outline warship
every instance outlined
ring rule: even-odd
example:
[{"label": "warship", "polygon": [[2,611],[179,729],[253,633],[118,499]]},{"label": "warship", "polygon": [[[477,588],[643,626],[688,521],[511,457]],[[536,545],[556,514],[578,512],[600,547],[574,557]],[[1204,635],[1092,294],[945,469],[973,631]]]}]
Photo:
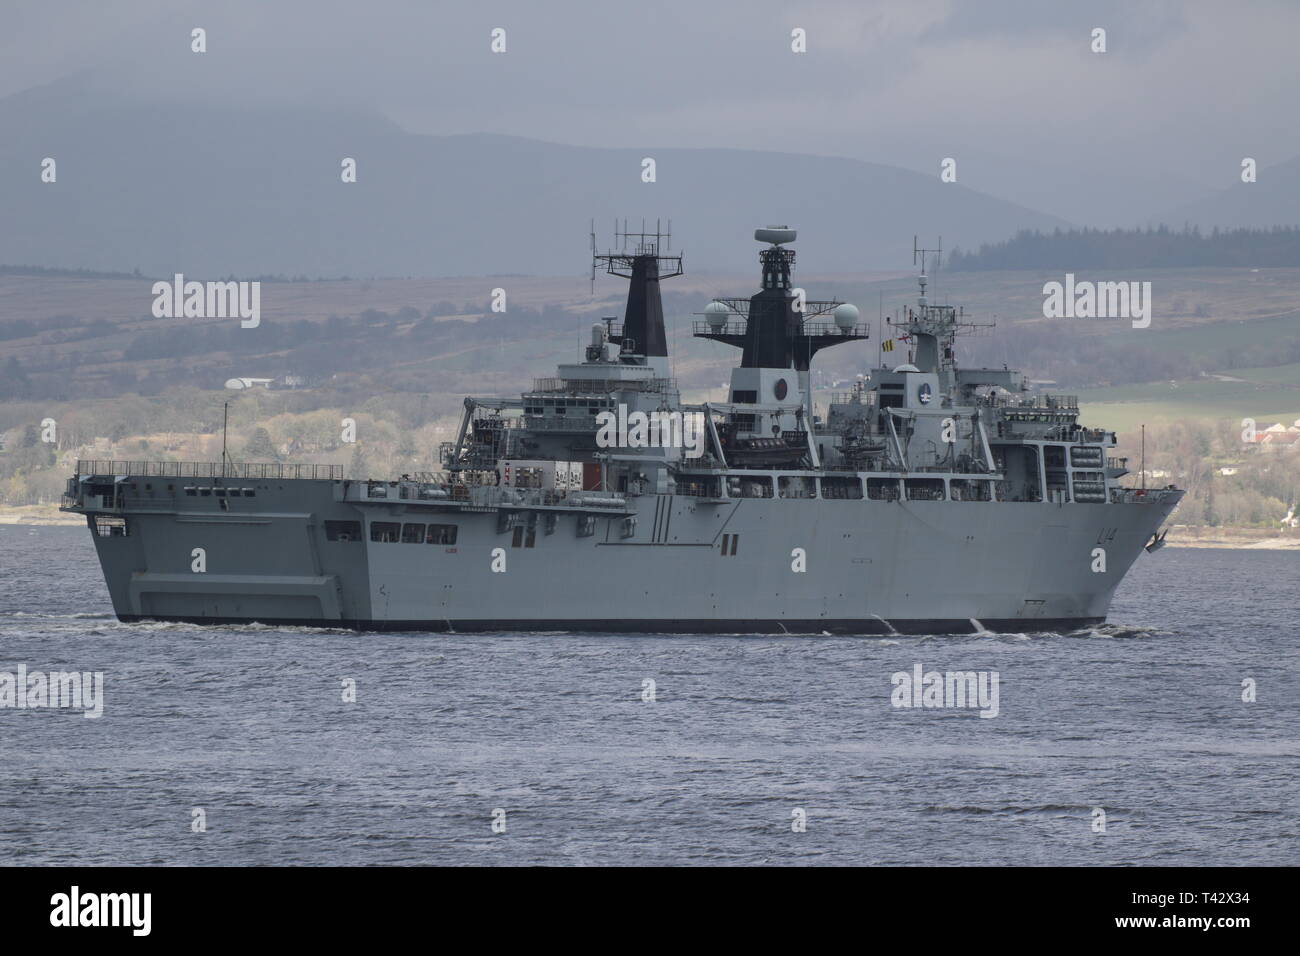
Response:
[{"label": "warship", "polygon": [[811,300],[792,282],[794,229],[759,228],[761,289],[747,298],[715,298],[693,321],[693,334],[740,350],[725,400],[684,404],[669,363],[660,282],[682,273],[682,257],[660,231],[618,232],[609,252],[592,251],[592,265],[629,281],[624,317],[596,322],[580,354],[515,398],[467,398],[456,438],[439,447],[440,471],[380,479],[345,478],[341,466],[217,462],[78,461],[62,509],[85,515],[118,619],[318,626],[359,630],[897,634],[1062,631],[1100,625],[1120,581],[1138,557],[1163,545],[1162,526],[1184,491],[1125,486],[1126,459],[1114,457],[1115,433],[1080,425],[1077,398],[1035,392],[1018,370],[961,367],[954,338],[979,326],[961,308],[929,302],[923,249],[916,303],[891,316],[877,355],[908,360],[872,368],[818,410],[810,370],[817,352],[870,338],[857,307],[833,300]]}]

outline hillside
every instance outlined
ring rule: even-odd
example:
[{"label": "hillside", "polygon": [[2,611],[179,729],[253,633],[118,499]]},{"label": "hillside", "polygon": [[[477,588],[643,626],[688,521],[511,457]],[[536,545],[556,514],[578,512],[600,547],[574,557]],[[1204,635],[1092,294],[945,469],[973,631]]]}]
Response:
[{"label": "hillside", "polygon": [[[801,252],[825,270],[908,267],[912,231],[941,236],[968,247],[1027,228],[1053,229],[1064,221],[910,170],[853,160],[791,153],[679,148],[598,149],[496,135],[412,135],[377,112],[313,107],[228,108],[204,99],[147,99],[110,92],[88,73],[0,99],[0,204],[7,228],[0,232],[0,263],[71,267],[208,278],[276,274],[328,279],[349,276],[582,275],[591,219],[605,241],[616,217],[668,218],[694,269],[749,270],[755,257],[747,242],[755,225],[792,221],[804,236]],[[46,155],[57,160],[57,183],[42,183],[39,164]],[[356,159],[357,181],[341,182],[343,158]],[[655,182],[641,181],[644,157],[657,162]]]},{"label": "hillside", "polygon": [[[348,395],[370,395],[382,390],[425,395],[454,408],[461,394],[512,390],[571,354],[600,315],[621,315],[625,284],[602,275],[593,288],[587,279],[502,278],[263,283],[261,326],[244,330],[235,319],[153,319],[150,280],[0,276],[0,399],[71,401],[138,393],[150,395],[180,384],[218,390],[229,377],[292,377]],[[1197,378],[1203,374],[1300,362],[1300,329],[1295,293],[1300,286],[1300,269],[1175,269],[1138,273],[1108,273],[1108,278],[1153,282],[1154,317],[1149,329],[1135,329],[1125,320],[1044,319],[1042,285],[1051,273],[1015,272],[940,273],[932,283],[933,300],[962,303],[974,321],[998,323],[959,341],[963,364],[1009,365],[1071,389]],[[719,387],[732,356],[724,346],[691,338],[690,323],[713,295],[753,292],[754,275],[688,274],[663,285],[677,377],[688,390]],[[892,314],[916,297],[914,277],[894,272],[861,276],[798,274],[810,294],[855,302],[879,341],[878,313]],[[817,363],[819,385],[850,378],[877,361],[877,341],[830,351]],[[506,312],[489,311],[493,288],[506,291]]]},{"label": "hillside", "polygon": [[1295,188],[1300,175],[1300,156],[1270,165],[1261,165],[1255,183],[1242,183],[1238,176],[1228,176],[1229,182],[1224,188],[1207,197],[1182,204],[1170,210],[1162,217],[1163,221],[1180,225],[1185,222],[1198,224],[1205,232],[1216,226],[1223,228],[1240,227],[1268,228],[1278,224],[1300,224],[1300,191]]}]

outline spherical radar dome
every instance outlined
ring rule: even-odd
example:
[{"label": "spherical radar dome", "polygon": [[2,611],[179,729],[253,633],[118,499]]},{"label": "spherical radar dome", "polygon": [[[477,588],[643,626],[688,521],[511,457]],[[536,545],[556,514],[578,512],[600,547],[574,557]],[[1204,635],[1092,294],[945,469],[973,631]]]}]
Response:
[{"label": "spherical radar dome", "polygon": [[704,312],[707,321],[712,329],[718,330],[724,327],[727,323],[729,317],[730,311],[727,306],[720,302],[715,301],[710,303],[705,307]]},{"label": "spherical radar dome", "polygon": [[833,311],[834,322],[841,331],[847,332],[853,329],[858,323],[860,313],[856,306],[847,303],[837,306]]}]

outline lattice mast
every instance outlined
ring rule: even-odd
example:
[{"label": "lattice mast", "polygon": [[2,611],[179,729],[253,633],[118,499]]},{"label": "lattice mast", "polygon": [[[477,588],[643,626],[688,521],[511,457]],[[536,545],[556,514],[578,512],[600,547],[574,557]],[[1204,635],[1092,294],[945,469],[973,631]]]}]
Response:
[{"label": "lattice mast", "polygon": [[954,340],[956,335],[993,327],[993,322],[977,322],[968,318],[963,308],[931,304],[928,299],[927,288],[930,278],[928,265],[932,264],[936,270],[941,266],[942,244],[941,236],[936,249],[919,248],[918,238],[914,235],[914,264],[920,263],[920,272],[918,276],[919,294],[915,308],[907,307],[897,320],[890,321],[892,328],[899,329],[912,341],[911,362],[922,372],[952,370],[955,366]]}]

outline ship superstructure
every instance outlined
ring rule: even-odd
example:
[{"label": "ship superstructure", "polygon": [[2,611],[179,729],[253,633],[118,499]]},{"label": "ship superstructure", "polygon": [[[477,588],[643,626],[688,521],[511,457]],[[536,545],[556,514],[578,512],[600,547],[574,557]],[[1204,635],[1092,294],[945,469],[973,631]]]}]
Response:
[{"label": "ship superstructure", "polygon": [[683,270],[660,230],[616,235],[617,249],[593,255],[593,264],[629,281],[625,315],[596,323],[580,355],[515,398],[468,398],[457,436],[441,448],[442,472],[390,480],[350,480],[326,466],[80,461],[64,509],[87,515],[118,616],[124,620],[255,621],[383,629],[857,633],[951,633],[981,629],[1060,630],[1104,621],[1115,588],[1179,501],[1182,490],[1122,487],[1126,461],[1112,456],[1115,434],[1079,425],[1076,399],[1031,392],[1017,370],[959,368],[953,342],[975,324],[959,308],[929,303],[924,257],[917,303],[893,317],[890,333],[909,347],[908,362],[876,368],[818,415],[809,370],[818,351],[869,339],[854,305],[808,298],[793,282],[795,230],[776,225],[756,231],[762,284],[752,296],[711,301],[694,326],[694,334],[740,350],[725,400],[684,404],[669,365],[660,283]]}]

